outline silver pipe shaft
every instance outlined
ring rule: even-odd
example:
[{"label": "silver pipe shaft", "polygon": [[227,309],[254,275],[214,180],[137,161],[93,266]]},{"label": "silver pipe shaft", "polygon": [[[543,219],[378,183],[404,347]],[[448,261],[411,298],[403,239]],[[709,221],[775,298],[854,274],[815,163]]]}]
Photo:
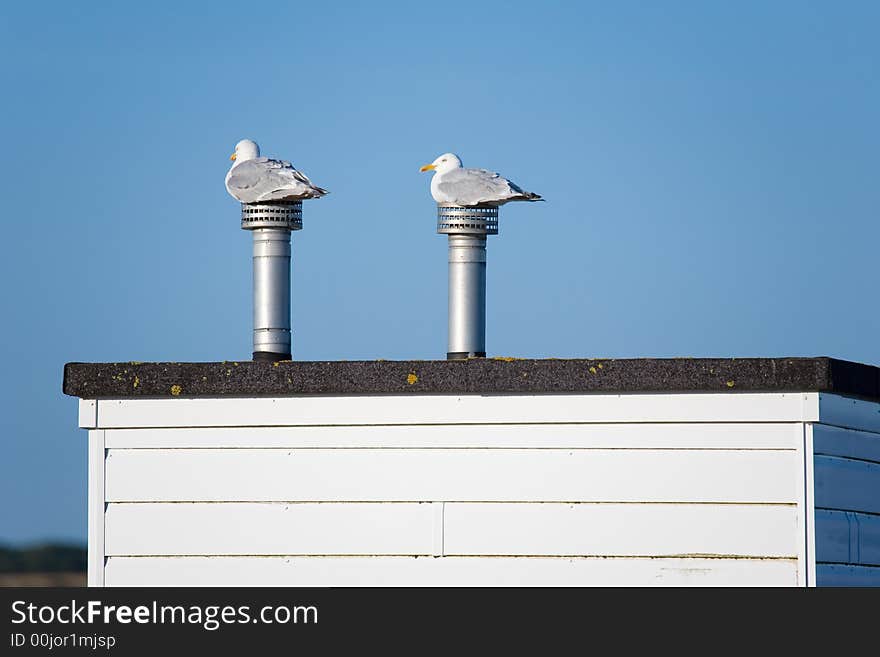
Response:
[{"label": "silver pipe shaft", "polygon": [[253,230],[253,360],[286,360],[291,358],[290,301],[291,292],[290,273],[291,254],[290,231],[286,228],[258,228]]},{"label": "silver pipe shaft", "polygon": [[448,241],[448,344],[447,359],[462,359],[470,357],[485,357],[486,311],[486,235],[448,234]]}]

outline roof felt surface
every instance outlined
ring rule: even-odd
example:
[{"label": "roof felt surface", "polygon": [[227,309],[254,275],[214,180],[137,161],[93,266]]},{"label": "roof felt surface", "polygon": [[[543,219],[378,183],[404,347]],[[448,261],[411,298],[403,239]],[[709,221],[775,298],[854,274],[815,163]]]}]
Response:
[{"label": "roof felt surface", "polygon": [[268,362],[237,361],[181,363],[66,363],[64,370],[63,393],[83,398],[231,397],[372,394],[493,394],[685,392],[801,391],[833,392],[880,401],[880,371],[878,367],[823,357],[811,357],[717,359],[695,358],[649,359],[542,359],[484,358],[461,361],[290,361]]}]

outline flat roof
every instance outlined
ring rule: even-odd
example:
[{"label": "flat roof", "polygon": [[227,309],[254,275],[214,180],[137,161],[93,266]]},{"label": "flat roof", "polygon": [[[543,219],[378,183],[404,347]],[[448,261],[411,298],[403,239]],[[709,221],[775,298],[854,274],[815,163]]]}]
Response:
[{"label": "flat roof", "polygon": [[495,357],[452,361],[443,360],[367,361],[272,361],[68,363],[64,366],[63,393],[82,398],[168,398],[383,394],[510,394],[681,392],[829,392],[880,401],[880,367],[826,357],[746,358],[528,359]]}]

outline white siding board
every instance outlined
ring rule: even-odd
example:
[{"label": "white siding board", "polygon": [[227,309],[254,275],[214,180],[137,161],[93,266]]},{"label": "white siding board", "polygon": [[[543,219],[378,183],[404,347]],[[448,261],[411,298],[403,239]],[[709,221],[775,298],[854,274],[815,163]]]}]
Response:
[{"label": "white siding board", "polygon": [[107,515],[106,554],[111,555],[266,555],[317,554],[352,555],[431,555],[433,550],[433,512],[431,504],[282,504],[262,503],[234,504],[109,504]]},{"label": "white siding board", "polygon": [[809,397],[815,393],[729,393],[638,394],[613,395],[595,394],[529,395],[449,395],[317,396],[286,398],[205,398],[100,400],[98,417],[101,428],[252,426],[256,421],[262,426],[489,423],[648,422],[772,422],[818,421]]},{"label": "white siding board", "polygon": [[825,424],[871,432],[880,433],[880,403],[866,401],[829,393],[819,393],[819,422]]},{"label": "white siding board", "polygon": [[880,464],[830,456],[815,456],[815,506],[821,508],[856,511],[880,514]]},{"label": "white siding board", "polygon": [[104,585],[105,529],[105,459],[104,430],[89,430],[88,435],[88,469],[87,524],[88,539],[87,544],[87,586],[100,586]]},{"label": "white siding board", "polygon": [[236,427],[115,429],[106,431],[107,448],[327,448],[393,447],[440,448],[586,448],[629,449],[661,448],[666,449],[798,449],[802,439],[800,423],[709,423],[619,424],[450,425],[380,426],[328,426],[240,428]]},{"label": "white siding board", "polygon": [[107,584],[111,586],[297,586],[319,587],[342,586],[747,586],[796,586],[797,570],[795,560],[581,558],[375,557],[110,557],[107,568]]},{"label": "white siding board", "polygon": [[798,562],[798,581],[801,586],[815,586],[815,529],[813,499],[813,479],[812,466],[813,460],[812,431],[811,424],[803,422],[800,426],[800,444],[797,452],[798,456],[797,481],[798,490],[796,539],[798,544],[797,556]]},{"label": "white siding board", "polygon": [[681,504],[447,504],[445,511],[445,555],[522,555],[663,556],[702,555],[773,557],[796,557],[798,549],[797,532],[797,511],[796,506]]},{"label": "white siding board", "polygon": [[796,551],[796,514],[794,506],[749,505],[491,504],[392,504],[168,503],[162,504],[110,504],[107,511],[106,554],[115,556],[192,555],[380,555],[656,556],[708,555],[793,558]]},{"label": "white siding board", "polygon": [[383,449],[239,449],[115,450],[108,450],[106,500],[113,502],[160,501],[550,501],[795,503],[798,499],[797,454],[791,451],[673,450]]},{"label": "white siding board", "polygon": [[835,456],[871,461],[880,463],[880,434],[837,427],[820,424],[813,424],[815,454]]},{"label": "white siding board", "polygon": [[817,582],[819,586],[832,587],[848,587],[863,586],[876,587],[880,586],[880,567],[846,565],[836,564],[825,564],[819,563],[817,567]]}]

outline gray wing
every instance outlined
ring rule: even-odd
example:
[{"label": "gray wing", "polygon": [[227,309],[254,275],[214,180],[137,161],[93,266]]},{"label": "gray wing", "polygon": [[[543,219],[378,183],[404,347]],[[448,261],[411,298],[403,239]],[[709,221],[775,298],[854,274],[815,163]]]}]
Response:
[{"label": "gray wing", "polygon": [[323,196],[327,191],[312,184],[308,177],[293,167],[289,162],[261,157],[238,164],[231,172],[226,182],[227,189],[232,196],[244,203],[271,201],[296,200]]},{"label": "gray wing", "polygon": [[438,191],[448,198],[447,202],[464,206],[470,206],[480,204],[500,205],[513,200],[541,200],[540,196],[523,190],[512,182],[502,177],[497,173],[483,169],[459,168],[443,174],[437,186]]}]

